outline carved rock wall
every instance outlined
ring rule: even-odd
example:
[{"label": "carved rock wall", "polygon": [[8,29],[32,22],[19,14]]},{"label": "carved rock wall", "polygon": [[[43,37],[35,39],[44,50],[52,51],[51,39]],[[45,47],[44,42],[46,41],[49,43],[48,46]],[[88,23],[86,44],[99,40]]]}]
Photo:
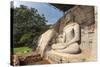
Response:
[{"label": "carved rock wall", "polygon": [[[65,54],[67,55],[57,53],[52,51],[46,53],[46,58],[52,62],[50,63],[55,63],[68,62],[87,61],[91,61],[96,60],[96,29],[97,31],[96,27],[96,23],[97,23],[95,20],[96,16],[95,15],[95,8],[92,6],[76,6],[72,8],[65,12],[65,15],[61,18],[59,19],[56,25],[56,28],[54,29],[58,32],[61,32],[61,28],[62,30],[65,24],[64,23],[70,18],[72,19],[68,21],[71,22],[69,21],[73,21],[79,23],[81,27],[81,42],[80,46],[82,50],[82,53],[78,55],[69,55]],[[72,15],[71,17],[67,14],[71,14]],[[60,27],[58,26],[61,25]],[[55,29],[60,29],[58,30]]]},{"label": "carved rock wall", "polygon": [[[68,18],[67,14],[71,13],[70,14],[73,16],[70,18],[73,18],[73,21],[79,23],[81,27],[81,44],[80,45],[83,50],[84,53],[85,51],[84,55],[85,54],[90,57],[93,57],[93,53],[94,54],[96,58],[96,29],[97,31],[96,27],[97,29],[96,24],[97,23],[95,19],[96,19],[96,15],[94,14],[96,14],[95,9],[95,7],[91,6],[76,6],[72,8],[65,12],[65,14]],[[64,18],[63,22],[65,20]]]},{"label": "carved rock wall", "polygon": [[97,31],[96,27],[97,29],[96,24],[98,22],[95,21],[96,17],[95,12],[96,14],[95,9],[95,7],[91,6],[77,6],[71,9],[72,13],[73,14],[75,18],[74,21],[78,22],[81,26],[81,44],[80,45],[83,51],[84,55],[82,56],[87,56],[87,58],[85,59],[90,60],[90,58],[93,60],[97,59],[96,58],[96,29]]}]

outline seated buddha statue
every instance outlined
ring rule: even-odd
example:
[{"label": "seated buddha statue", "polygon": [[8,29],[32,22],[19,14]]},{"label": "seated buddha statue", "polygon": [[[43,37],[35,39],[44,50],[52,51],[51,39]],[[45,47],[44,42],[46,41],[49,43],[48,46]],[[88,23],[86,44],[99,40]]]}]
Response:
[{"label": "seated buddha statue", "polygon": [[49,49],[50,47],[50,50],[55,50],[54,51],[62,53],[75,54],[80,52],[80,45],[79,47],[80,42],[79,44],[81,38],[80,33],[80,27],[78,23],[74,22],[73,21],[73,16],[69,13],[67,14],[63,17],[57,21],[57,22],[52,29],[47,30],[46,32],[42,34],[38,42],[38,45],[36,51],[37,49],[37,51],[41,56],[42,58],[46,52],[49,51]]},{"label": "seated buddha statue", "polygon": [[80,29],[79,24],[74,22],[71,22],[65,26],[62,31],[62,33],[60,33],[56,39],[56,42],[53,44],[52,44],[51,48],[55,51],[63,53],[75,54],[80,52],[79,42],[80,40]]}]

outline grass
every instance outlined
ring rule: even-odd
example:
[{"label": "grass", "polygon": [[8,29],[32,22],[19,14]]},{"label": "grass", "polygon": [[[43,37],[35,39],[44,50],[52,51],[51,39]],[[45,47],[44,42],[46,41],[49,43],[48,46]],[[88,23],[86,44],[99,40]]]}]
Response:
[{"label": "grass", "polygon": [[14,48],[14,54],[26,54],[32,52],[32,49],[28,47],[17,47],[19,48]]}]

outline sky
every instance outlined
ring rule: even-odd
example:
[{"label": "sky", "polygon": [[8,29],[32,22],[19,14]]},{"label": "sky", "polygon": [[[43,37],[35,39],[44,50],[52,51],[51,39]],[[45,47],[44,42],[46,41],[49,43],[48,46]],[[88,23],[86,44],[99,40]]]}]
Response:
[{"label": "sky", "polygon": [[47,24],[53,24],[57,22],[57,20],[63,16],[63,12],[53,6],[51,6],[47,3],[34,2],[26,1],[14,1],[14,7],[19,7],[21,5],[25,5],[29,7],[30,8],[36,8],[41,16],[43,13],[46,19],[47,20],[48,20]]}]

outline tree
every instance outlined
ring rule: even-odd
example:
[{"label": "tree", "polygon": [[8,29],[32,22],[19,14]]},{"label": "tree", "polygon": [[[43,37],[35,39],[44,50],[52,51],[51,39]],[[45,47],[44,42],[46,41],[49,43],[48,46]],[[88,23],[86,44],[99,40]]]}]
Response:
[{"label": "tree", "polygon": [[13,9],[14,13],[13,16],[14,14],[13,21],[13,43],[14,47],[24,46],[33,47],[31,46],[36,46],[37,41],[39,37],[42,33],[48,29],[47,25],[46,24],[47,20],[45,19],[44,15],[41,16],[38,12],[38,10],[34,8],[28,8],[27,6],[21,5],[19,6],[21,7],[17,7]]}]

